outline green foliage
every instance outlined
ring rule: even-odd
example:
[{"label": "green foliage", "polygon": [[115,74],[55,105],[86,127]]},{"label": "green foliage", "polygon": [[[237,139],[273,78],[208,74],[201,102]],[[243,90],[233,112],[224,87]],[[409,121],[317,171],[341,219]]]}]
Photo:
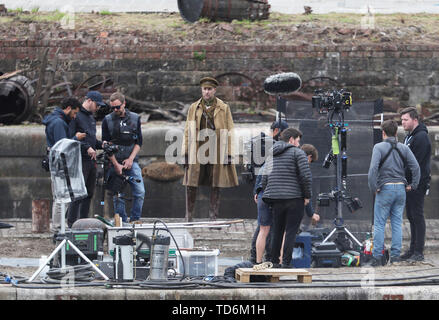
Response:
[{"label": "green foliage", "polygon": [[98,13],[101,15],[105,15],[103,16],[108,15],[112,15],[113,13],[108,10],[103,10]]},{"label": "green foliage", "polygon": [[202,52],[194,51],[193,54],[193,58],[199,61],[204,61],[206,58],[206,51],[204,48]]}]

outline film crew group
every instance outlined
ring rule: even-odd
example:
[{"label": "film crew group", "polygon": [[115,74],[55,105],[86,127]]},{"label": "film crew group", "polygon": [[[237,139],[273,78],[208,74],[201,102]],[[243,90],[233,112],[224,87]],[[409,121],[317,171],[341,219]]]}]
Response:
[{"label": "film crew group", "polygon": [[[110,95],[110,104],[112,111],[110,114],[106,115],[102,123],[102,138],[104,142],[109,141],[109,144],[115,146],[117,151],[109,156],[112,166],[108,172],[108,180],[112,178],[117,179],[120,177],[125,177],[124,181],[128,182],[131,188],[133,199],[130,215],[129,222],[133,223],[140,221],[145,195],[145,189],[142,176],[141,169],[138,163],[138,153],[142,145],[141,119],[139,115],[126,109],[126,103],[124,94],[117,92]],[[124,197],[117,193],[113,197],[114,210],[115,214],[119,214],[123,222],[128,222]]]},{"label": "film crew group", "polygon": [[182,150],[184,157],[185,174],[182,182],[186,187],[186,221],[193,221],[198,186],[206,186],[210,187],[209,219],[214,220],[218,217],[220,200],[220,189],[238,186],[238,180],[235,167],[232,161],[232,139],[231,134],[234,124],[229,106],[215,96],[218,83],[216,79],[209,77],[200,79],[201,93],[202,97],[191,105],[188,112],[184,130],[184,136]]},{"label": "film crew group", "polygon": [[[390,217],[392,236],[392,243],[390,255],[390,263],[402,261],[400,256],[402,245],[402,226],[404,207],[406,203],[406,190],[408,195],[417,189],[420,177],[420,169],[416,159],[409,147],[397,141],[397,136],[398,123],[393,120],[387,120],[381,125],[382,131],[383,141],[374,146],[368,175],[368,182],[370,190],[375,193],[373,243],[372,258],[368,265],[375,267],[386,264],[385,256],[383,255],[385,230],[386,221]],[[406,167],[411,174],[411,179],[409,184],[406,179]]]},{"label": "film crew group", "polygon": [[[45,131],[47,147],[47,155],[49,154],[50,148],[60,140],[65,138],[72,139],[79,141],[83,140],[86,136],[86,133],[82,132],[77,132],[73,134],[70,133],[69,124],[71,120],[75,119],[81,107],[80,101],[75,98],[65,98],[61,103],[61,107],[56,107],[55,110],[44,118],[42,123],[46,126]],[[52,208],[52,228],[54,231],[60,228],[61,222],[61,206],[56,201]],[[47,171],[49,171],[49,162],[47,157],[43,162],[43,168]]]}]

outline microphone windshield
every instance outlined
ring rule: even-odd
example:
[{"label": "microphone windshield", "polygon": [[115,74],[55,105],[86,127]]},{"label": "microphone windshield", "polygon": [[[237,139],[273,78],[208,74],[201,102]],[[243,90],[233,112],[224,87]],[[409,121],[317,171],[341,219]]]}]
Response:
[{"label": "microphone windshield", "polygon": [[274,95],[286,95],[291,94],[300,89],[302,82],[300,76],[295,73],[292,72],[288,73],[282,73],[273,75],[265,79],[264,84],[264,90],[267,94]]}]

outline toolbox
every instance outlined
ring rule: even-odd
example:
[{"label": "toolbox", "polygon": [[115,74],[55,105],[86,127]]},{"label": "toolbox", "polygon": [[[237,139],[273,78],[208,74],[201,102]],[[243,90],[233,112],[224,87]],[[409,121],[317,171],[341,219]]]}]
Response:
[{"label": "toolbox", "polygon": [[315,243],[312,249],[312,267],[321,268],[337,268],[341,267],[341,262],[342,252],[339,250],[334,242],[327,242],[323,244],[319,243]]},{"label": "toolbox", "polygon": [[[103,252],[104,233],[102,229],[87,229],[85,230],[69,230],[65,232],[66,239],[70,240],[84,255],[91,260],[98,259],[98,253]],[[66,260],[67,264],[72,265],[81,264],[85,262],[71,246],[67,242],[65,248],[66,256]]]}]

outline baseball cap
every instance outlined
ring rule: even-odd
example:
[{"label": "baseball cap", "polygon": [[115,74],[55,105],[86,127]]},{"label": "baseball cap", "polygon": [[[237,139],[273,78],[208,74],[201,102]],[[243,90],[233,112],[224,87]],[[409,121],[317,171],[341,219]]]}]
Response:
[{"label": "baseball cap", "polygon": [[89,91],[86,96],[86,98],[88,98],[95,102],[100,106],[106,106],[106,104],[103,100],[101,93],[97,91]]},{"label": "baseball cap", "polygon": [[270,129],[273,130],[276,128],[279,128],[281,132],[289,127],[287,122],[283,120],[279,120],[281,121],[275,121],[271,124]]}]

